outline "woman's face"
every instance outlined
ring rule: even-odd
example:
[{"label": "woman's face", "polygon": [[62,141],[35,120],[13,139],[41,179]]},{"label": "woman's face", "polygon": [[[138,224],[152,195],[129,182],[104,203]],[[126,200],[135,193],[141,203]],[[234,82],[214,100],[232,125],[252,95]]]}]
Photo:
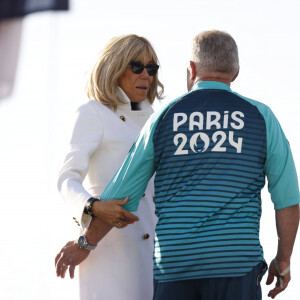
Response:
[{"label": "woman's face", "polygon": [[[118,81],[119,85],[128,97],[131,102],[140,102],[146,99],[149,90],[151,86],[153,80],[153,76],[150,76],[145,68],[141,74],[134,74],[131,69],[131,66],[129,65],[121,76]],[[149,53],[147,53],[141,62],[142,64],[146,65],[152,63],[152,59]]]}]

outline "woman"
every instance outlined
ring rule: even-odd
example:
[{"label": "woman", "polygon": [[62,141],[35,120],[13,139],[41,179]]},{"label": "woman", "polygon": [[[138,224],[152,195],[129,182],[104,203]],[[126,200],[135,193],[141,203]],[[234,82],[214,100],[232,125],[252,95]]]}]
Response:
[{"label": "woman", "polygon": [[[125,35],[111,39],[98,58],[88,82],[87,89],[88,96],[91,100],[79,108],[71,140],[71,147],[59,176],[58,186],[63,197],[72,208],[75,214],[74,221],[84,229],[93,227],[96,231],[101,229],[97,224],[98,217],[92,219],[90,211],[85,211],[101,193],[109,181],[120,166],[135,140],[140,130],[153,111],[151,105],[156,97],[160,100],[163,90],[163,86],[157,78],[158,62],[156,54],[149,41],[142,37],[134,35]],[[127,227],[132,215],[124,210],[124,218],[116,224],[110,224],[120,228],[114,228],[101,241],[95,249],[86,248],[82,249],[78,246],[81,242],[74,241],[67,243],[55,259],[57,275],[63,278],[68,267],[73,278],[75,265],[79,263],[80,299],[127,300],[152,299],[153,285],[152,272],[153,264],[152,260],[153,242],[156,219],[154,215],[153,190],[153,183],[150,183],[139,208],[135,215],[141,220]],[[108,200],[112,203],[104,201],[108,205],[115,205],[123,204],[127,201]],[[88,245],[93,248],[93,244]]]}]

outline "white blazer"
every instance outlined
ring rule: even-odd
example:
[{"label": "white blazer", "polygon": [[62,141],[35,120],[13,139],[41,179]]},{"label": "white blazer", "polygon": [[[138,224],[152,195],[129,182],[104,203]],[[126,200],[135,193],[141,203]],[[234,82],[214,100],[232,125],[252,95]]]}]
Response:
[{"label": "white blazer", "polygon": [[[61,194],[73,212],[75,222],[81,225],[81,229],[87,228],[91,220],[83,212],[86,200],[93,196],[98,198],[107,184],[121,165],[144,124],[154,110],[147,99],[139,104],[141,110],[131,111],[130,100],[120,88],[119,93],[124,102],[115,110],[111,107],[105,106],[96,101],[92,100],[81,106],[78,110],[70,144],[70,148],[59,176],[58,185]],[[136,215],[140,218],[140,221],[123,229],[114,228],[101,241],[98,246],[79,267],[80,293],[80,299],[90,300],[94,299],[109,300],[143,300],[152,299],[153,287],[153,243],[156,220],[153,200],[154,194],[153,179],[149,183]]]}]

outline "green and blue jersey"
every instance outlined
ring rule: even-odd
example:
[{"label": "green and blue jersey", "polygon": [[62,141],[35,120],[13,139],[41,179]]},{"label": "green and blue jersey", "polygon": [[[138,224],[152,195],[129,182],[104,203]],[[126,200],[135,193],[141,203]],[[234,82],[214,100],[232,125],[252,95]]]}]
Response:
[{"label": "green and blue jersey", "polygon": [[100,199],[121,199],[130,195],[130,202],[124,207],[132,212],[136,210],[146,188],[148,181],[155,172],[155,201],[157,220],[154,255],[154,275],[157,281],[171,281],[200,278],[233,277],[243,276],[263,259],[263,251],[259,239],[259,225],[261,214],[261,191],[265,184],[265,176],[268,180],[268,187],[276,210],[294,205],[300,202],[297,176],[289,144],[276,118],[270,109],[265,105],[232,92],[228,85],[218,82],[203,81],[196,84],[190,92],[178,98],[150,117],[121,167],[102,194]]}]

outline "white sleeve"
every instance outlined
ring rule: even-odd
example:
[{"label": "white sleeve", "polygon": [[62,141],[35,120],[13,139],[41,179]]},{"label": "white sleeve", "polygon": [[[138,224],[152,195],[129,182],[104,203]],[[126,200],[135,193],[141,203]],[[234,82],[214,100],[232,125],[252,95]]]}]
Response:
[{"label": "white sleeve", "polygon": [[92,195],[85,190],[82,184],[87,174],[89,167],[90,157],[101,144],[103,136],[103,128],[99,112],[93,107],[91,106],[89,102],[78,109],[70,143],[70,149],[65,159],[64,164],[60,172],[58,182],[58,188],[62,196],[72,212],[75,220],[78,220],[83,228],[87,228],[92,218],[83,213],[84,207],[86,202]]}]

